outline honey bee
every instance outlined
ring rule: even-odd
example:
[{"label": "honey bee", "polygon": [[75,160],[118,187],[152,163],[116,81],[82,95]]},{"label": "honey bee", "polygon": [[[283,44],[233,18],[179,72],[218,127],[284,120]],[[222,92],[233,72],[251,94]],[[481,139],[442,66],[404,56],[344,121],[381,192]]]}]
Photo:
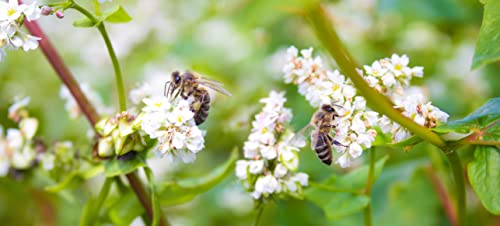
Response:
[{"label": "honey bee", "polygon": [[341,106],[333,104],[323,104],[319,110],[314,113],[309,124],[299,131],[297,135],[293,139],[292,137],[292,142],[305,141],[307,135],[311,133],[311,149],[315,150],[318,157],[323,163],[327,165],[331,165],[332,161],[332,145],[334,145],[346,147],[346,146],[335,140],[334,140],[330,134],[337,126],[333,124],[335,119],[340,116],[334,108],[334,106]]},{"label": "honey bee", "polygon": [[183,99],[188,99],[191,95],[194,99],[189,109],[194,113],[194,118],[196,125],[200,125],[207,119],[210,108],[210,103],[211,99],[209,94],[205,87],[209,88],[228,96],[231,96],[231,94],[223,88],[222,89],[223,84],[214,80],[209,79],[205,78],[198,74],[193,72],[187,71],[181,75],[178,71],[174,71],[171,75],[171,80],[165,83],[164,95],[167,97],[174,98],[178,97],[180,95]]}]

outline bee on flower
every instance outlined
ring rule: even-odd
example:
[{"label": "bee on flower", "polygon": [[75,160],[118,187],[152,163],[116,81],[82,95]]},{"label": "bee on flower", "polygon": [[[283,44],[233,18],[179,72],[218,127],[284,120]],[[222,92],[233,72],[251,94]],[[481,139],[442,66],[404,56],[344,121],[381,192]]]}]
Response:
[{"label": "bee on flower", "polygon": [[287,50],[287,62],[283,68],[285,82],[296,84],[300,93],[308,100],[311,106],[318,109],[324,105],[331,105],[332,103],[337,106],[338,117],[332,122],[335,129],[332,139],[343,145],[334,145],[334,149],[340,153],[340,157],[335,162],[344,168],[350,166],[351,162],[362,155],[363,149],[370,148],[375,138],[377,133],[374,128],[377,124],[379,117],[377,113],[366,108],[366,101],[362,96],[358,96],[352,82],[338,71],[331,71],[324,68],[321,57],[312,57],[312,48],[301,50],[299,55],[299,51],[293,46]]},{"label": "bee on flower", "polygon": [[236,175],[255,200],[261,201],[274,196],[288,195],[293,197],[302,198],[303,194],[303,187],[308,186],[308,175],[297,171],[299,163],[298,150],[306,144],[304,143],[293,143],[289,140],[295,135],[288,124],[292,118],[292,114],[290,109],[283,107],[286,100],[283,92],[279,93],[272,90],[268,98],[263,98],[260,102],[265,104],[262,111],[255,116],[255,120],[252,123],[252,131],[244,145],[244,157],[247,159],[237,161],[236,166]]}]

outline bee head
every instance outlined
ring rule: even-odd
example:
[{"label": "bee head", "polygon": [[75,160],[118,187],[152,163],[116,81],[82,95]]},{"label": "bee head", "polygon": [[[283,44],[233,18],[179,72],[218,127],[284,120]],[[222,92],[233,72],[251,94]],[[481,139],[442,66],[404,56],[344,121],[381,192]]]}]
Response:
[{"label": "bee head", "polygon": [[174,85],[175,86],[179,86],[181,83],[181,79],[182,81],[180,73],[178,71],[174,71],[171,75],[171,81]]},{"label": "bee head", "polygon": [[331,106],[333,105],[325,104],[323,105],[322,105],[321,109],[324,111],[331,113],[335,112],[335,109]]}]

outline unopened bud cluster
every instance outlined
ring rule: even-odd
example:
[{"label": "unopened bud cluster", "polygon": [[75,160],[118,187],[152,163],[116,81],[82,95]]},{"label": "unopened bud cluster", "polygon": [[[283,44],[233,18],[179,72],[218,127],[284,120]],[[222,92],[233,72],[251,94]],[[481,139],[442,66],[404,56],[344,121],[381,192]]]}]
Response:
[{"label": "unopened bud cluster", "polygon": [[100,136],[97,147],[97,153],[99,157],[105,157],[120,156],[126,154],[131,151],[143,151],[146,145],[146,142],[143,136],[141,136],[140,129],[140,120],[137,120],[136,117],[125,111],[114,115],[116,116],[104,118],[96,124],[96,131]]},{"label": "unopened bud cluster", "polygon": [[301,198],[303,195],[303,187],[308,185],[308,175],[304,173],[297,173],[299,162],[298,150],[306,144],[298,144],[290,141],[294,134],[292,130],[288,124],[291,120],[292,116],[291,110],[283,106],[286,101],[283,93],[279,93],[272,91],[268,97],[260,100],[265,105],[262,111],[255,116],[255,121],[252,122],[252,131],[247,141],[244,145],[244,155],[246,159],[237,161],[236,170],[236,175],[242,182],[245,188],[250,192],[255,200],[262,200],[277,196],[286,195]]}]

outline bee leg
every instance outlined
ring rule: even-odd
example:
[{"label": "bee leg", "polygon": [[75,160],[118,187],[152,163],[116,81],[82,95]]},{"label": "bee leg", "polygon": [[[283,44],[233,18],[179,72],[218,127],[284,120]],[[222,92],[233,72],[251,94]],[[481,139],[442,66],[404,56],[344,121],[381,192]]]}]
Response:
[{"label": "bee leg", "polygon": [[333,140],[333,144],[337,145],[338,146],[346,147],[348,146],[344,145],[341,143],[335,140]]}]

